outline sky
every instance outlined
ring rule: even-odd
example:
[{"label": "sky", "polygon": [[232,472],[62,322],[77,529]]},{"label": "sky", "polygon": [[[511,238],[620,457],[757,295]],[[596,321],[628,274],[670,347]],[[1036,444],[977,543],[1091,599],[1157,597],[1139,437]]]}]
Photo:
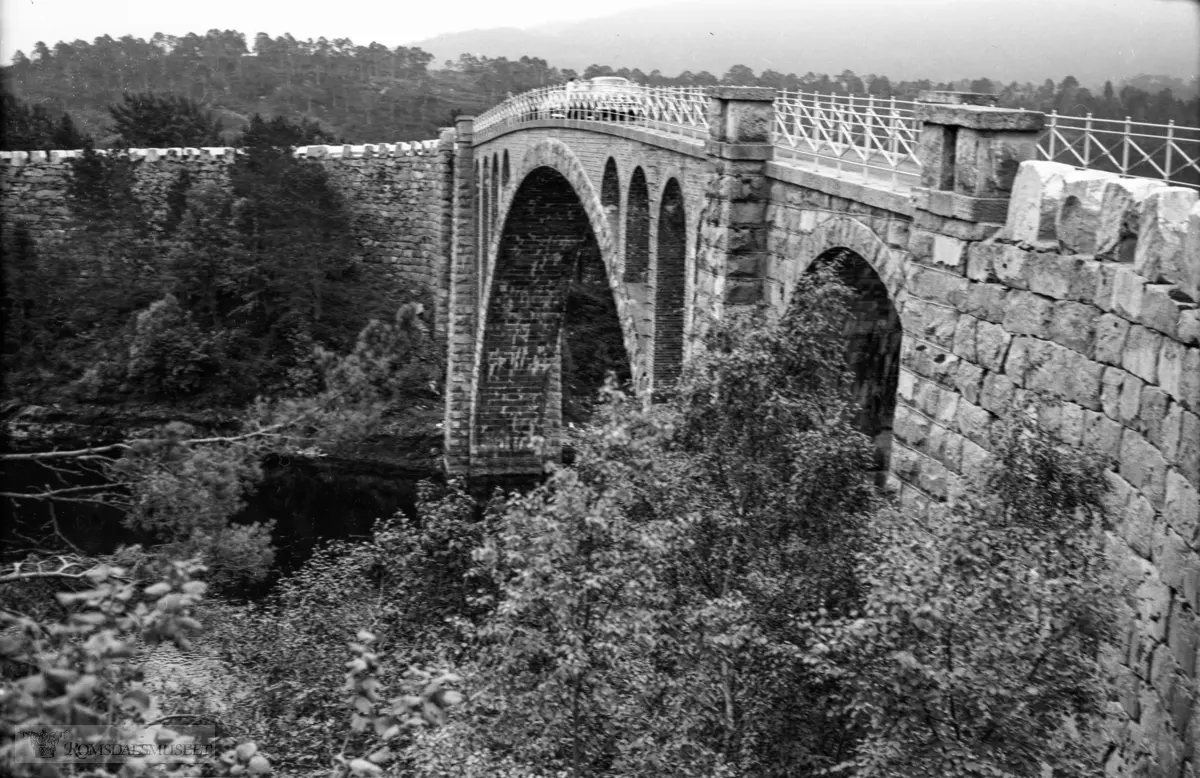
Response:
[{"label": "sky", "polygon": [[549,0],[397,0],[368,2],[353,0],[0,0],[0,60],[7,65],[16,49],[28,53],[39,39],[52,47],[58,40],[92,39],[104,34],[148,38],[156,32],[178,35],[212,29],[234,29],[246,33],[249,41],[258,31],[276,35],[288,32],[301,39],[346,37],[365,44],[373,40],[395,46],[445,33],[504,26],[527,27],[562,21],[576,21],[643,6],[664,4],[664,0],[605,0],[601,3],[577,3]]},{"label": "sky", "polygon": [[[552,0],[339,0],[0,0],[0,62],[8,63],[16,49],[28,54],[39,39],[51,46],[60,40],[91,39],[104,34],[150,38],[156,31],[176,35],[213,29],[234,29],[246,34],[250,42],[258,31],[276,35],[289,32],[299,39],[347,37],[363,45],[373,40],[392,46],[420,41],[445,33],[505,26],[526,28],[589,19],[639,7],[670,4],[670,0],[605,0],[595,3]],[[1137,13],[1162,14],[1164,4],[1191,4],[1200,14],[1200,0],[1095,0],[1096,5],[1133,5]],[[804,4],[836,3],[842,0],[751,0],[755,6],[773,2]],[[898,3],[911,7],[947,0],[865,0],[865,2]],[[1013,24],[1037,24],[1037,19],[1014,18]],[[1006,0],[954,0],[959,2],[1002,3]],[[1188,18],[1176,8],[1168,18]]]}]

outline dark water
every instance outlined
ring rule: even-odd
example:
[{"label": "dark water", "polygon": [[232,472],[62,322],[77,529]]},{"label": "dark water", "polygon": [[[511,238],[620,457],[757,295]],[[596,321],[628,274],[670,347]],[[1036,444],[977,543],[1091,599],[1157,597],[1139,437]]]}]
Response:
[{"label": "dark water", "polygon": [[[275,564],[268,581],[229,594],[254,598],[266,594],[277,579],[300,568],[321,542],[369,536],[376,521],[400,513],[418,520],[418,485],[423,481],[444,485],[444,475],[438,470],[384,470],[377,465],[344,460],[320,461],[276,458],[264,463],[264,479],[232,522],[247,523],[274,520]],[[111,554],[121,545],[153,543],[154,537],[122,526],[121,512],[115,508],[83,504],[60,504],[54,508],[54,517],[63,536],[87,555]],[[51,518],[47,505],[40,503],[22,503],[18,508],[6,503],[5,518],[0,524],[0,548],[7,552],[30,548],[33,532]],[[2,474],[4,491],[25,491],[45,482],[44,470],[30,463],[12,463]],[[483,506],[493,489],[524,490],[535,485],[539,478],[478,480],[467,485]],[[85,475],[76,475],[71,485],[97,482]]]}]

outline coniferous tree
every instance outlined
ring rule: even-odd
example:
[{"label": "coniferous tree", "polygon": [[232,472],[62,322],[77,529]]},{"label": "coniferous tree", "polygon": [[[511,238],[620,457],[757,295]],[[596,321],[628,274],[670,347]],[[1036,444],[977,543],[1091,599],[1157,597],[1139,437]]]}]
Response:
[{"label": "coniferous tree", "polygon": [[222,143],[220,122],[212,113],[198,102],[188,97],[148,93],[124,94],[122,103],[109,106],[108,110],[114,122],[119,138],[118,144],[127,147],[160,148],[216,146]]},{"label": "coniferous tree", "polygon": [[78,130],[69,114],[64,113],[56,120],[50,112],[40,105],[29,105],[19,100],[9,93],[3,93],[3,123],[0,129],[0,148],[7,150],[22,150],[77,149],[85,146],[90,139]]}]

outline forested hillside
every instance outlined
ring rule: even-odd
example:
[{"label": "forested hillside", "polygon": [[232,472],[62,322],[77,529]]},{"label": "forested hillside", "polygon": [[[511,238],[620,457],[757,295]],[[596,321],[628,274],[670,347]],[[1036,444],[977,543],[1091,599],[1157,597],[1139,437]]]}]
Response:
[{"label": "forested hillside", "polygon": [[[744,64],[733,64],[724,74],[684,71],[675,75],[593,64],[581,73],[526,56],[513,60],[465,55],[436,69],[432,55],[418,48],[359,45],[347,39],[306,41],[258,34],[251,43],[245,34],[231,30],[176,36],[160,34],[150,39],[105,36],[89,42],[38,44],[29,56],[18,51],[12,64],[3,68],[5,91],[38,110],[51,125],[66,113],[102,146],[119,142],[107,107],[131,92],[152,92],[190,98],[212,109],[220,122],[222,142],[231,142],[255,113],[318,121],[333,137],[351,144],[432,138],[459,113],[480,113],[513,93],[561,82],[572,76],[621,75],[648,85],[706,85],[718,83],[914,99],[920,90],[934,88],[996,92],[1005,106],[1079,114],[1090,111],[1099,116],[1161,123],[1200,124],[1200,102],[1193,96],[1184,101],[1159,85],[1169,81],[1141,80],[1145,88],[1107,84],[1097,93],[1082,87],[1074,76],[1053,73],[1041,83],[1006,83],[968,76],[947,83],[924,80],[897,81],[880,74],[784,73],[770,69],[759,73]],[[13,124],[14,110],[5,110],[4,149],[36,147],[36,138]],[[43,143],[59,142],[50,136]]]}]

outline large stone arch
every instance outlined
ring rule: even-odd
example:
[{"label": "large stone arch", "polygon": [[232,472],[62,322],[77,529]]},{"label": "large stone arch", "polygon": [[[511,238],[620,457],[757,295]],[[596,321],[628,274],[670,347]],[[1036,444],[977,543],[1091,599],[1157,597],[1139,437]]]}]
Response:
[{"label": "large stone arch", "polygon": [[[510,318],[511,311],[498,308],[498,283],[513,285],[501,264],[509,231],[521,227],[513,219],[530,219],[530,207],[550,213],[544,206],[519,202],[518,198],[530,198],[528,183],[563,181],[573,194],[580,213],[595,238],[620,321],[623,339],[635,383],[642,385],[648,367],[633,326],[633,306],[623,287],[616,239],[604,209],[599,192],[570,148],[557,139],[544,139],[527,149],[513,171],[512,185],[500,191],[496,229],[489,236],[475,345],[476,384],[472,406],[472,460],[479,464],[479,472],[529,472],[536,457],[553,458],[559,449],[559,417],[561,410],[546,404],[547,394],[558,394],[557,347],[534,341],[547,338],[546,328],[555,325],[550,314],[538,311],[546,302],[535,289],[521,291],[531,312],[527,324],[531,331],[513,334],[512,347],[523,340],[526,353],[506,357],[510,362],[501,368],[495,359],[489,362],[487,352],[499,343],[493,320],[498,316]],[[512,381],[511,396],[522,395],[522,400],[513,400],[512,409],[539,405],[524,393],[542,396],[538,419],[520,421],[506,416],[488,382],[496,381],[500,370],[537,372],[545,386],[534,387],[524,378]],[[527,443],[536,436],[542,439],[537,452]],[[555,271],[539,267],[525,269],[534,274]],[[496,441],[507,433],[509,441]]]}]

